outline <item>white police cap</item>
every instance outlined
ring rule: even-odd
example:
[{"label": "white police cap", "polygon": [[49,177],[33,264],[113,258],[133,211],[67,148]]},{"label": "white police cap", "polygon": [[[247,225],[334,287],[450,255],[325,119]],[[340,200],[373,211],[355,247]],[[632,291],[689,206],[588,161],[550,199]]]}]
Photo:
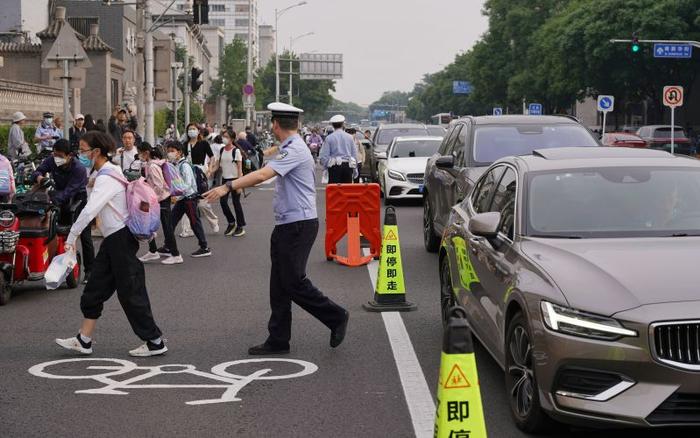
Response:
[{"label": "white police cap", "polygon": [[304,111],[301,109],[284,103],[278,102],[272,102],[267,107],[271,112],[272,118],[287,118],[298,119]]},{"label": "white police cap", "polygon": [[330,123],[333,124],[344,123],[346,119],[345,118],[343,115],[335,115],[330,119]]}]

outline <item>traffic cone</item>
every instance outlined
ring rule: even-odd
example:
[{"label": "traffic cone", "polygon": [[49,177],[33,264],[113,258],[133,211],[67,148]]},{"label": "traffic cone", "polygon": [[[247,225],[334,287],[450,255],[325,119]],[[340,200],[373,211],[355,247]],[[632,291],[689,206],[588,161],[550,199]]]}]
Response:
[{"label": "traffic cone", "polygon": [[385,219],[382,236],[382,244],[379,267],[375,289],[374,300],[363,305],[365,310],[374,312],[389,311],[410,311],[418,309],[415,304],[406,301],[404,280],[397,222],[395,208],[387,207],[385,211]]},{"label": "traffic cone", "polygon": [[454,438],[458,437],[479,438],[487,437],[471,334],[466,318],[466,310],[461,307],[455,307],[451,309],[444,332],[437,400],[437,405],[434,434],[434,438]]}]

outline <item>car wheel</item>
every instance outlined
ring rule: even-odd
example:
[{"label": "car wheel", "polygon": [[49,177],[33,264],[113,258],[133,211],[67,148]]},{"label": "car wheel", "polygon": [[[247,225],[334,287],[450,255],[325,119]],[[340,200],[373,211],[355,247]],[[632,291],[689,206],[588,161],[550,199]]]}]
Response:
[{"label": "car wheel", "polygon": [[443,325],[445,325],[449,316],[449,312],[455,305],[454,293],[453,291],[448,257],[447,255],[442,258],[440,266],[440,297],[441,313]]},{"label": "car wheel", "polygon": [[553,422],[542,409],[539,400],[539,390],[534,370],[531,333],[523,313],[517,313],[508,325],[505,344],[505,383],[512,415],[518,428],[528,433],[539,433],[549,430]]},{"label": "car wheel", "polygon": [[424,244],[426,251],[433,253],[437,252],[440,244],[440,241],[434,230],[431,211],[429,201],[425,196],[423,204],[423,224]]}]

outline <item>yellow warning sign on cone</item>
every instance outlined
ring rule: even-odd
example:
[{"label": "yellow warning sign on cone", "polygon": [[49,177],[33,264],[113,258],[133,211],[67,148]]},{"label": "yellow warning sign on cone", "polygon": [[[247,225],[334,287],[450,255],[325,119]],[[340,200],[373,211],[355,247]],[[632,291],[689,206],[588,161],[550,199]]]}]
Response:
[{"label": "yellow warning sign on cone", "polygon": [[[471,336],[467,323],[465,309],[456,306],[451,312],[444,332],[443,347],[438,385],[437,407],[434,434],[434,438],[483,438],[487,437],[475,360]],[[462,313],[461,317],[457,316]]]},{"label": "yellow warning sign on cone", "polygon": [[415,305],[406,301],[405,296],[405,288],[398,228],[395,210],[393,207],[387,207],[385,214],[385,221],[382,236],[382,244],[374,300],[364,305],[365,309],[371,311],[408,311],[417,309]]}]

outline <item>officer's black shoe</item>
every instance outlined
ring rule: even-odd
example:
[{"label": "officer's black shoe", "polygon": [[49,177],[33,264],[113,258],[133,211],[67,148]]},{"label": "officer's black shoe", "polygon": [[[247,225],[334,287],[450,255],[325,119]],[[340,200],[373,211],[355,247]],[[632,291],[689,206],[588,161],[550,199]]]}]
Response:
[{"label": "officer's black shoe", "polygon": [[345,336],[349,319],[349,313],[345,310],[345,318],[343,322],[337,327],[331,331],[330,346],[334,348],[338,347],[343,341]]},{"label": "officer's black shoe", "polygon": [[266,342],[257,346],[251,347],[249,348],[248,353],[250,355],[274,355],[289,354],[289,347],[283,348],[285,347],[278,347],[270,345]]}]

